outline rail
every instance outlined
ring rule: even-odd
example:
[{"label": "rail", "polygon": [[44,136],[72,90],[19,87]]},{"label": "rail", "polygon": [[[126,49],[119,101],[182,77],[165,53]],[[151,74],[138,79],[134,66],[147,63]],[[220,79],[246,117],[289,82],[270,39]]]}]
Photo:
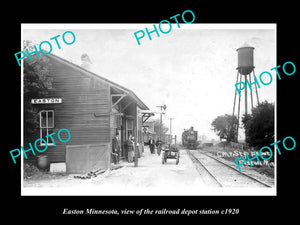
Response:
[{"label": "rail", "polygon": [[[232,170],[233,170],[239,174],[244,176],[264,186],[269,187],[273,187],[254,177],[250,176],[250,175],[240,171],[237,169],[231,166],[226,163],[219,160],[205,153],[199,151],[199,153],[211,158],[212,159],[224,165]],[[213,179],[218,185],[220,187],[224,187],[224,185],[217,179],[215,175],[214,176],[205,165],[192,153],[191,152],[190,150],[186,150],[188,154],[192,159],[192,160],[197,162]]]},{"label": "rail", "polygon": [[203,154],[217,161],[230,168],[241,174],[244,174],[242,175],[246,176],[251,179],[268,187],[273,187],[269,185],[260,180],[258,180],[258,179],[251,176],[250,175],[238,170],[239,169],[237,169],[226,163],[212,156],[202,152],[200,153]]},{"label": "rail", "polygon": [[223,186],[215,176],[208,170],[206,166],[205,167],[203,163],[201,163],[201,162],[198,158],[193,155],[188,149],[187,151],[188,155],[194,159],[194,161],[196,161],[200,166],[201,164],[202,169],[203,167],[207,173],[212,177],[215,182],[219,187],[223,187]]}]

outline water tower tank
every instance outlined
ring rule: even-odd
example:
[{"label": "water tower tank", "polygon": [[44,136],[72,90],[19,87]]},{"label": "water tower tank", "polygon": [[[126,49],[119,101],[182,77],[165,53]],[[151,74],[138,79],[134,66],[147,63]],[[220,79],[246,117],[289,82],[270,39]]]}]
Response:
[{"label": "water tower tank", "polygon": [[254,68],[253,61],[253,53],[254,47],[252,47],[248,45],[245,43],[243,46],[237,49],[238,55],[238,65],[237,69],[238,69],[240,74],[245,75],[247,75],[251,73]]}]

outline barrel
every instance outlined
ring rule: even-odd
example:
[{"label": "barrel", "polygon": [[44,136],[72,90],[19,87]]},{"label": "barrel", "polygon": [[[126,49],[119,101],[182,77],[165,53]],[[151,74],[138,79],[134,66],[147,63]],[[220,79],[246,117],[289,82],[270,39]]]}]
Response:
[{"label": "barrel", "polygon": [[40,156],[38,156],[37,165],[38,168],[42,170],[44,170],[48,169],[50,165],[49,161],[48,156],[44,155]]}]

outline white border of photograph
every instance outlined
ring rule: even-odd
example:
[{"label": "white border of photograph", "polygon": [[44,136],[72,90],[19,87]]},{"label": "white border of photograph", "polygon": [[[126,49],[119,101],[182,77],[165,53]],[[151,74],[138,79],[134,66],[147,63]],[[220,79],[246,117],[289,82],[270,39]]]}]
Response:
[{"label": "white border of photograph", "polygon": [[[264,196],[273,196],[277,195],[277,153],[274,146],[275,158],[275,175],[274,179],[275,183],[274,187],[270,188],[217,188],[193,189],[189,188],[182,190],[179,192],[171,190],[166,190],[155,188],[135,188],[118,191],[120,189],[111,187],[107,188],[91,187],[84,185],[83,187],[53,188],[24,187],[23,178],[23,163],[24,157],[21,153],[21,195],[24,196],[51,196],[55,195],[60,196],[76,196],[81,195],[94,196],[119,196],[128,195],[151,196],[156,195],[163,196],[167,195],[178,196],[187,196],[191,195],[202,196]],[[28,29],[62,29],[66,30],[79,29],[129,29],[133,30],[131,38],[136,41],[133,33],[146,27],[153,28],[153,24],[149,23],[145,24],[86,24],[21,24],[21,47],[23,50],[23,30]],[[266,29],[275,30],[275,42],[276,48],[274,53],[277,57],[277,27],[276,23],[264,24],[196,24],[198,23],[188,24],[180,23],[180,28],[177,28],[176,22],[171,24],[174,29],[238,29],[253,29],[257,30],[262,29]],[[21,143],[22,147],[24,142],[23,137],[23,108],[23,60],[21,64]],[[276,97],[275,106],[275,141],[277,141],[277,126],[276,122],[277,118],[277,99]],[[277,90],[277,79],[273,79],[276,81],[271,85],[276,85],[276,96]],[[235,76],[236,72],[232,70],[233,81]],[[232,84],[232,95],[234,90],[234,84]],[[271,68],[264,68],[267,71]]]}]

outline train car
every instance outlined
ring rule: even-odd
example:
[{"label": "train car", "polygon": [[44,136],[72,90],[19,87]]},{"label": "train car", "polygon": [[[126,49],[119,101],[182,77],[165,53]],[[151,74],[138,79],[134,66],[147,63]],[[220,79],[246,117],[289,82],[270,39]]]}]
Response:
[{"label": "train car", "polygon": [[182,145],[187,148],[190,149],[196,149],[199,143],[198,140],[198,132],[193,129],[193,127],[189,128],[191,129],[184,130],[184,132],[182,134]]}]

